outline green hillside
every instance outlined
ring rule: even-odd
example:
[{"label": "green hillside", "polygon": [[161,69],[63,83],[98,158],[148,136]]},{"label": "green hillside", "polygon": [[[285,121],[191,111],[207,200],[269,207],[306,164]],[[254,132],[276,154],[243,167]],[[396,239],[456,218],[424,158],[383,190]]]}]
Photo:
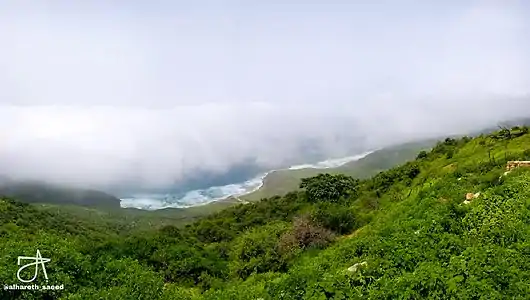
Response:
[{"label": "green hillside", "polygon": [[29,181],[16,181],[5,179],[0,181],[0,196],[12,197],[24,202],[31,203],[37,203],[58,204],[62,205],[69,204],[79,205],[89,207],[96,207],[110,209],[120,208],[120,199],[106,193],[100,191],[59,186],[41,182]]},{"label": "green hillside", "polygon": [[[515,128],[473,138],[447,139],[438,143],[429,151],[415,154],[415,159],[366,179],[358,179],[341,174],[323,174],[301,180],[302,190],[248,204],[231,207],[182,227],[166,224],[142,224],[138,226],[122,226],[125,221],[103,216],[76,217],[66,209],[60,212],[10,199],[0,199],[0,281],[5,286],[0,292],[0,299],[323,299],[527,299],[530,291],[530,169],[521,167],[504,175],[508,160],[530,160],[530,135],[527,128]],[[62,290],[30,291],[10,290],[8,285],[21,284],[17,279],[17,256],[34,256],[37,249],[50,261],[46,266],[49,284],[64,285]],[[32,277],[34,269],[21,273],[24,278]],[[467,193],[472,193],[477,197],[465,203]],[[41,273],[35,283],[45,284]]]},{"label": "green hillside", "polygon": [[419,151],[431,148],[436,142],[436,140],[427,140],[419,142],[414,142],[388,147],[378,150],[357,161],[353,161],[339,167],[326,169],[311,169],[311,168],[292,170],[278,170],[267,175],[261,188],[255,192],[239,197],[248,201],[254,201],[270,197],[277,195],[281,196],[298,189],[301,179],[304,178],[316,176],[321,173],[338,174],[343,174],[359,178],[367,178],[376,174],[381,171],[389,169],[392,167],[410,160],[414,158]]}]

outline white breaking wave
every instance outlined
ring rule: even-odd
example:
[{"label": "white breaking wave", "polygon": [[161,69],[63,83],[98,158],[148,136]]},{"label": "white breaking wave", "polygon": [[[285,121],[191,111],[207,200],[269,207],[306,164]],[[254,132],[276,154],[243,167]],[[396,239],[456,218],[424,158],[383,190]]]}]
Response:
[{"label": "white breaking wave", "polygon": [[347,163],[361,159],[372,153],[374,151],[370,151],[359,155],[327,160],[313,164],[305,164],[293,166],[289,167],[288,170],[295,170],[312,168],[313,169],[322,169],[335,168],[343,165]]},{"label": "white breaking wave", "polygon": [[137,194],[132,197],[121,199],[121,207],[125,208],[129,207],[150,210],[154,210],[168,208],[184,208],[202,205],[227,198],[231,196],[241,196],[258,190],[263,184],[263,179],[271,172],[266,172],[242,183],[232,184],[221,186],[216,186],[205,189],[194,190],[186,193],[182,196],[173,194]]},{"label": "white breaking wave", "polygon": [[[173,194],[138,194],[125,198],[121,199],[121,207],[126,208],[135,208],[147,210],[155,210],[167,208],[184,208],[203,205],[216,201],[222,200],[232,196],[240,196],[251,193],[262,187],[265,177],[270,173],[277,170],[270,170],[272,171],[260,174],[254,178],[241,183],[232,184],[221,186],[216,186],[205,189],[194,190],[188,192],[183,195]],[[327,160],[313,164],[305,164],[292,166],[288,168],[279,170],[295,170],[312,168],[313,169],[325,169],[338,167],[350,162],[362,159],[374,151],[370,151],[359,155]]]}]

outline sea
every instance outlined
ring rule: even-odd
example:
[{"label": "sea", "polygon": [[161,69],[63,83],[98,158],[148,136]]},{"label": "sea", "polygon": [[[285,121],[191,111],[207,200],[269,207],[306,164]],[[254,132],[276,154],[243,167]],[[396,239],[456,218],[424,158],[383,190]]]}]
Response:
[{"label": "sea", "polygon": [[272,172],[282,170],[317,169],[326,169],[339,167],[347,163],[362,159],[374,151],[370,151],[357,155],[339,158],[334,158],[311,164],[304,164],[291,166],[287,168],[268,171],[257,175],[243,182],[236,183],[220,186],[214,186],[204,189],[193,190],[181,193],[141,193],[132,195],[121,199],[121,207],[126,208],[134,208],[146,210],[156,210],[168,208],[185,208],[203,205],[228,198],[232,196],[242,196],[256,191],[262,187],[265,177]]}]

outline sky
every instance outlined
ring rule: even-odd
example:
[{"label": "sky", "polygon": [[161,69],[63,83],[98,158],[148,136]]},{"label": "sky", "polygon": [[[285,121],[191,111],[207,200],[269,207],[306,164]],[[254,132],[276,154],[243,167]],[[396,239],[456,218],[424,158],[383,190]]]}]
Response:
[{"label": "sky", "polygon": [[382,1],[317,1],[313,0],[229,1],[126,1],[98,0],[88,1],[0,0],[0,170],[14,177],[93,185],[105,185],[133,179],[143,186],[161,186],[184,180],[200,172],[222,173],[251,160],[264,169],[277,167],[300,159],[304,146],[311,140],[326,157],[348,156],[351,149],[377,147],[405,140],[467,131],[494,123],[501,119],[530,116],[530,3],[523,1]]}]

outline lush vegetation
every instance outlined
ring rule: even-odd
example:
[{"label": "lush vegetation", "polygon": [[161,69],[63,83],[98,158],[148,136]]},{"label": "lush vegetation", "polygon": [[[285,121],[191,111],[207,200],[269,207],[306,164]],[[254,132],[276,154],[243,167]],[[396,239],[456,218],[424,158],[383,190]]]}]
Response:
[{"label": "lush vegetation", "polygon": [[[324,172],[335,175],[341,174],[363,179],[368,178],[382,171],[387,170],[395,166],[406,162],[413,159],[420,150],[429,149],[436,143],[436,140],[422,140],[383,148],[375,151],[366,156],[361,159],[347,163],[339,167],[326,169]],[[266,176],[263,186],[259,190],[241,197],[243,199],[253,201],[278,195],[284,195],[291,191],[298,190],[301,179],[312,177],[319,175],[323,170],[307,168],[306,169],[286,170],[281,170],[270,173]]]},{"label": "lush vegetation", "polygon": [[[47,264],[48,284],[64,284],[64,291],[24,291],[0,290],[0,299],[320,299],[527,299],[530,291],[530,169],[520,168],[505,174],[507,160],[530,160],[530,136],[526,127],[503,130],[473,138],[448,138],[436,144],[431,150],[416,153],[416,159],[366,179],[356,179],[343,175],[324,174],[303,180],[300,184],[302,190],[252,203],[228,208],[184,226],[175,226],[170,222],[156,226],[124,226],[124,221],[102,216],[105,222],[88,217],[80,218],[66,211],[57,211],[8,199],[0,200],[0,280],[4,284],[17,284],[18,255],[33,256],[37,248],[52,261]],[[464,203],[467,193],[473,193],[475,198]],[[41,274],[37,281],[41,284],[44,280]]]}]

